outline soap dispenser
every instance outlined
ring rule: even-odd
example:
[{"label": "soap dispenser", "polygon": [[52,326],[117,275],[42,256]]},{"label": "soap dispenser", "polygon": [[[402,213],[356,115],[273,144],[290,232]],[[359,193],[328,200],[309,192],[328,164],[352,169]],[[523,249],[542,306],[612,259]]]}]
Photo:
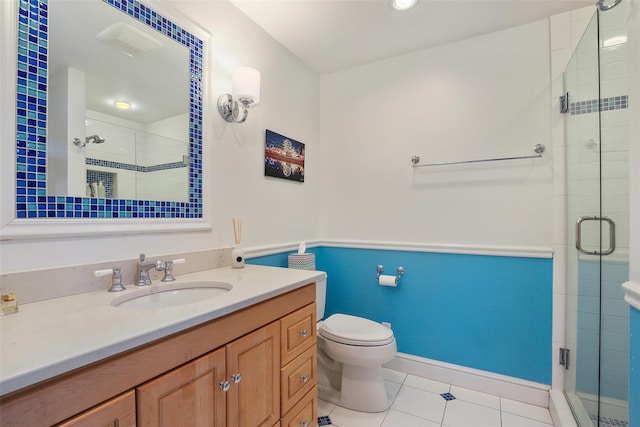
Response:
[{"label": "soap dispenser", "polygon": [[99,181],[97,188],[97,197],[102,198],[104,198],[106,194],[106,190],[103,181]]}]

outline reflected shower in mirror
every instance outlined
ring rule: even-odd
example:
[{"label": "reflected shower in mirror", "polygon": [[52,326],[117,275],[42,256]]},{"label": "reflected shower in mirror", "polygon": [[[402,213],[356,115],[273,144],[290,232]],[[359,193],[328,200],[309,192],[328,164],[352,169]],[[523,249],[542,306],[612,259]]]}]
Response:
[{"label": "reflected shower in mirror", "polygon": [[17,218],[202,218],[201,185],[201,109],[202,41],[136,0],[19,0],[17,112]]},{"label": "reflected shower in mirror", "polygon": [[[160,200],[165,199],[184,202],[188,201],[188,142],[151,133],[144,129],[132,128],[108,121],[100,120],[101,116],[91,111],[87,118],[86,125],[87,139],[93,138],[93,142],[86,145],[83,151],[86,168],[84,187],[79,189],[82,195],[115,198]],[[105,196],[90,191],[94,183],[100,187],[100,182],[106,187]],[[98,141],[109,141],[106,143],[98,143]]]}]

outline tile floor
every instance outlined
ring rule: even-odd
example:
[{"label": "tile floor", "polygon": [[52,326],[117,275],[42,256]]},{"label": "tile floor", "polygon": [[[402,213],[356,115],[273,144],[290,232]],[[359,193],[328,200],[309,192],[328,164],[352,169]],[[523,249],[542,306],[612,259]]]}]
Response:
[{"label": "tile floor", "polygon": [[549,411],[544,408],[451,385],[391,370],[384,370],[388,396],[393,399],[392,407],[384,413],[363,413],[349,410],[321,400],[318,407],[319,426],[352,427],[552,427],[553,423]]}]

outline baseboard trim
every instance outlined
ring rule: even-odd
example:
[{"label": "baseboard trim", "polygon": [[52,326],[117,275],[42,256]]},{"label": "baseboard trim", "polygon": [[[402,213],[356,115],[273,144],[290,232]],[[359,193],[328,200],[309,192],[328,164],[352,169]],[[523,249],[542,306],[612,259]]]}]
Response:
[{"label": "baseboard trim", "polygon": [[549,396],[550,386],[517,378],[447,363],[403,353],[397,353],[396,357],[384,366],[391,369],[426,378],[514,400],[546,408],[549,408]]}]

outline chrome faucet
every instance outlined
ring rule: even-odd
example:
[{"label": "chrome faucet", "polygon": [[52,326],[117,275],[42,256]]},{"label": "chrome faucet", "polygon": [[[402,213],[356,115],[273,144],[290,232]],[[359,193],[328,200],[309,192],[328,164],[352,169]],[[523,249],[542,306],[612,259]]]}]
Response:
[{"label": "chrome faucet", "polygon": [[149,275],[149,271],[153,268],[159,271],[163,270],[164,266],[163,262],[159,260],[154,262],[155,261],[147,261],[144,253],[141,253],[138,260],[136,270],[137,272],[136,277],[136,281],[135,285],[140,286],[151,285],[151,280]]}]

